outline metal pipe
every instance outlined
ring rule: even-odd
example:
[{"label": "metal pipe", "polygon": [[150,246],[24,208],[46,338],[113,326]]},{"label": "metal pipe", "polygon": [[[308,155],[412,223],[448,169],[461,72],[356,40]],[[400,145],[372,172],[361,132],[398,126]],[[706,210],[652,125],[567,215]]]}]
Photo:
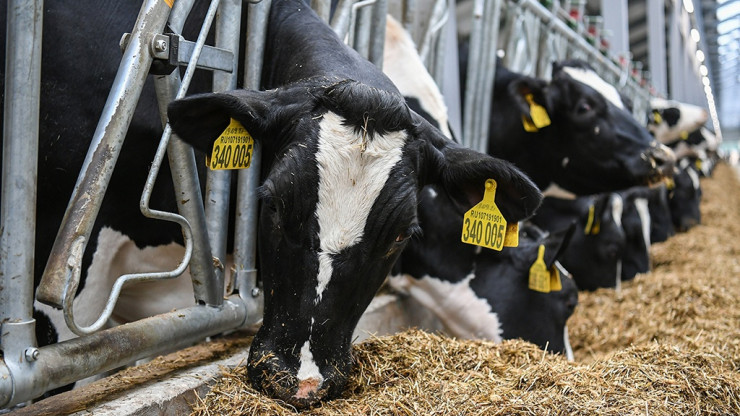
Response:
[{"label": "metal pipe", "polygon": [[36,346],[32,303],[33,299],[35,233],[39,107],[43,13],[43,0],[10,0],[7,6],[5,81],[4,97],[2,197],[0,201],[0,324],[0,349],[3,355],[0,364],[0,408],[8,401],[13,393],[12,378],[24,361],[24,349]]},{"label": "metal pipe", "polygon": [[378,0],[372,10],[370,29],[370,36],[368,50],[368,60],[376,65],[380,69],[382,70],[386,27],[386,18],[388,11],[388,7],[387,0]]},{"label": "metal pipe", "polygon": [[331,27],[339,37],[339,38],[344,40],[347,36],[349,28],[350,11],[352,6],[353,0],[338,0],[334,15],[331,20]]},{"label": "metal pipe", "polygon": [[94,334],[39,348],[33,361],[24,361],[16,372],[11,373],[13,384],[13,397],[8,401],[0,404],[0,408],[7,407],[32,399],[51,389],[66,385],[80,379],[125,365],[142,358],[171,351],[197,342],[208,336],[242,326],[246,318],[247,309],[239,296],[230,296],[221,307],[195,306],[159,315],[98,332]]},{"label": "metal pipe", "polygon": [[369,51],[371,24],[371,10],[368,10],[367,7],[375,4],[377,0],[362,0],[352,5],[350,14],[349,33],[348,45],[354,49],[362,56],[367,59],[369,56]]},{"label": "metal pipe", "polygon": [[329,22],[331,7],[331,0],[311,0],[311,7],[324,22]]},{"label": "metal pipe", "polygon": [[[236,286],[248,309],[248,324],[258,323],[262,317],[263,296],[257,285],[256,256],[257,227],[258,213],[258,202],[256,198],[256,189],[260,182],[261,158],[261,152],[262,146],[259,140],[255,140],[251,166],[238,172],[236,225],[235,226],[234,259],[236,271]],[[263,63],[264,45],[271,0],[263,0],[259,4],[249,4],[246,34],[246,41],[244,87],[250,89],[259,89]]]},{"label": "metal pipe", "polygon": [[142,7],[123,57],[111,91],[98,124],[67,209],[37,291],[37,299],[52,306],[62,307],[67,297],[73,297],[75,293],[69,290],[79,284],[81,258],[87,244],[106,190],[147,75],[152,58],[148,40],[151,33],[161,33],[171,8],[162,0],[146,0]]}]

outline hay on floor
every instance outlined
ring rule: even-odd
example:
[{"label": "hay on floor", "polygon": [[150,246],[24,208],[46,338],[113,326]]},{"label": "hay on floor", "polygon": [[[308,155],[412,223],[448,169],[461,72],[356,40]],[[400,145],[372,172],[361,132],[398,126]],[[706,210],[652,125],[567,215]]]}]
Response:
[{"label": "hay on floor", "polygon": [[[654,271],[624,284],[620,293],[610,289],[580,294],[580,304],[568,324],[577,359],[573,363],[545,352],[526,342],[514,340],[499,344],[477,341],[460,341],[416,330],[369,340],[353,348],[357,362],[344,396],[301,413],[311,415],[663,415],[685,414],[740,415],[740,242],[740,181],[728,166],[719,165],[714,178],[701,180],[705,195],[702,204],[703,224],[653,247]],[[290,415],[298,412],[251,389],[243,367],[226,370],[211,392],[193,405],[193,415]]]}]

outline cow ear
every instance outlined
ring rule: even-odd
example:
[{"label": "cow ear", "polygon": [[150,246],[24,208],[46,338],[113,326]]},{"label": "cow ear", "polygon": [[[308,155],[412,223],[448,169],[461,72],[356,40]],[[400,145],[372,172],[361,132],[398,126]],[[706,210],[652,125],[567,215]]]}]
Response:
[{"label": "cow ear", "polygon": [[259,140],[263,138],[270,123],[272,109],[270,105],[274,103],[275,90],[267,91],[235,90],[223,93],[209,93],[195,95],[174,101],[168,105],[168,114],[169,122],[174,132],[182,139],[197,149],[206,153],[210,153],[214,142],[230,123],[231,118],[241,123],[253,138]]},{"label": "cow ear", "polygon": [[482,200],[485,192],[485,183],[487,179],[494,179],[497,184],[495,195],[496,204],[506,220],[511,223],[520,221],[531,216],[541,203],[543,196],[530,179],[509,162],[464,147],[447,139],[435,128],[419,117],[417,132],[423,140],[427,150],[423,156],[422,169],[425,174],[420,185],[437,184],[444,190],[460,211],[464,213]]},{"label": "cow ear", "polygon": [[569,227],[563,230],[551,233],[546,237],[545,242],[546,249],[544,259],[547,268],[550,269],[554,263],[563,253],[569,244],[576,228],[576,224],[574,221]]},{"label": "cow ear", "polygon": [[530,115],[531,111],[531,106],[530,99],[534,103],[538,104],[546,109],[546,111],[551,112],[552,108],[546,94],[547,83],[539,79],[528,77],[522,77],[508,84],[507,92],[522,115]]}]

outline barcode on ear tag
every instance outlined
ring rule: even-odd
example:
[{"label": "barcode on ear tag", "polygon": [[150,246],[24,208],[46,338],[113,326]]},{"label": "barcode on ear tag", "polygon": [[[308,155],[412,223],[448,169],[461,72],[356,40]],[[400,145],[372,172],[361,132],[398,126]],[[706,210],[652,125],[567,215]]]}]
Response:
[{"label": "barcode on ear tag", "polygon": [[206,159],[206,163],[209,168],[213,170],[238,169],[248,168],[251,164],[254,141],[251,136],[238,120],[232,119],[227,127],[215,141],[213,147],[211,155]]},{"label": "barcode on ear tag", "polygon": [[485,188],[483,200],[474,206],[464,214],[461,242],[488,248],[499,251],[503,249],[507,230],[507,222],[496,205],[495,203],[496,181],[492,179],[488,179],[485,184]]},{"label": "barcode on ear tag", "polygon": [[544,261],[545,245],[540,245],[538,249],[538,256],[537,258],[530,268],[529,273],[529,282],[528,287],[532,290],[544,293],[549,293],[551,289],[550,286],[550,273]]}]

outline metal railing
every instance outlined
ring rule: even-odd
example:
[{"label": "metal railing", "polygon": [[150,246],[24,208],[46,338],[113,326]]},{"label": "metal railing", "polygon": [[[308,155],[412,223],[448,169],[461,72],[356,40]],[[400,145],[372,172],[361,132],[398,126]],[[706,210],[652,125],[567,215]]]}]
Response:
[{"label": "metal railing", "polygon": [[582,26],[570,27],[567,22],[567,15],[556,0],[549,9],[536,0],[474,0],[470,40],[470,50],[466,90],[464,94],[464,106],[466,110],[463,121],[463,143],[469,147],[483,152],[487,151],[488,121],[497,53],[501,53],[504,66],[512,71],[548,80],[552,77],[552,62],[570,59],[580,59],[588,62],[605,81],[617,87],[621,93],[632,101],[633,114],[640,123],[645,124],[649,108],[650,93],[633,78],[629,64],[618,64],[619,59],[586,40]]}]

